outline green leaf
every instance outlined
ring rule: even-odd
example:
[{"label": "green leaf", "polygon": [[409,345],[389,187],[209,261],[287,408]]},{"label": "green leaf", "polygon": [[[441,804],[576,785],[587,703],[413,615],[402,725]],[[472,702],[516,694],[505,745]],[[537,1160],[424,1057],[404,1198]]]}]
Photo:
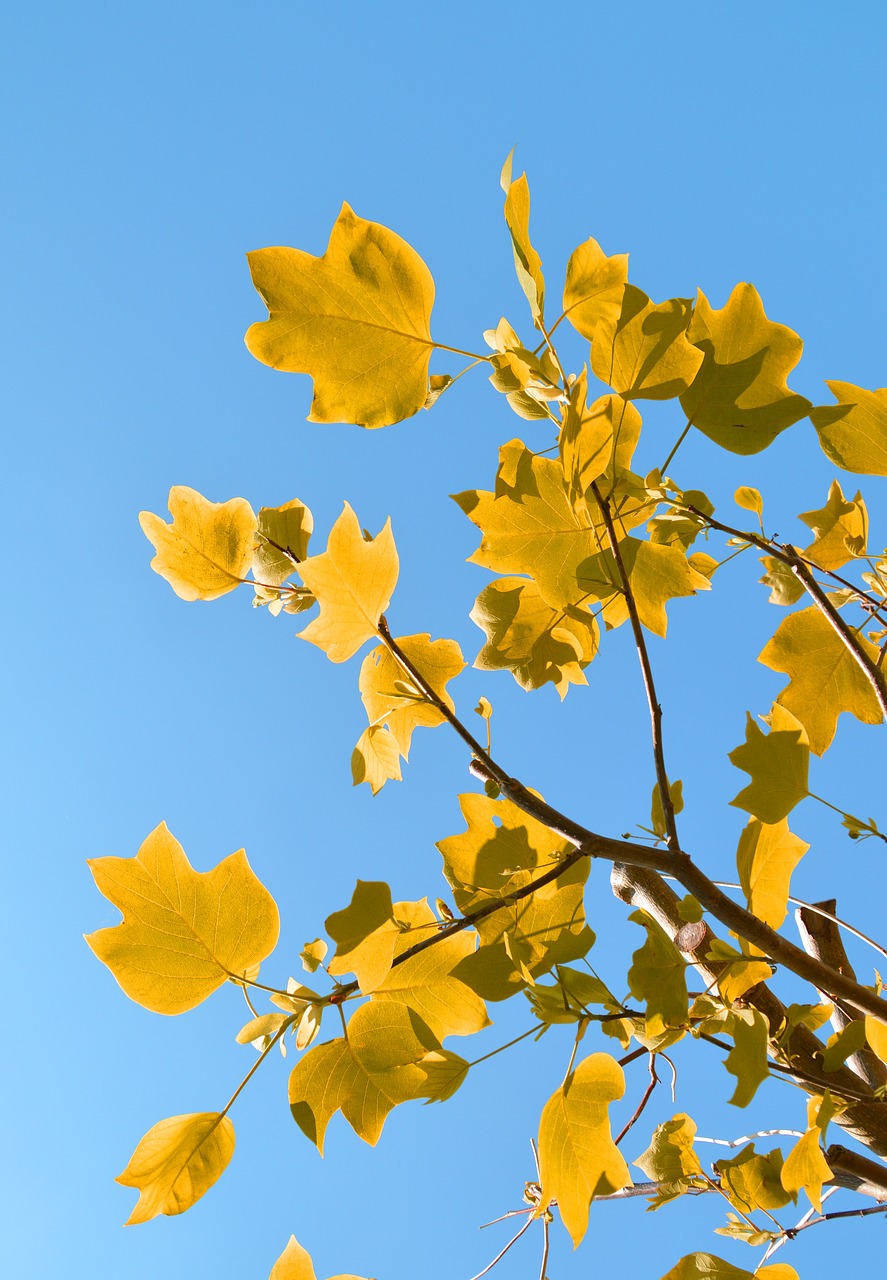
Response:
[{"label": "green leaf", "polygon": [[733,1095],[728,1101],[733,1105],[743,1108],[750,1103],[760,1084],[769,1076],[767,1051],[769,1032],[768,1020],[757,1009],[734,1010],[732,1026],[734,1045],[725,1061],[726,1070],[738,1078]]},{"label": "green leaf", "polygon": [[765,824],[752,817],[741,834],[737,854],[737,865],[740,881],[746,897],[749,911],[774,929],[778,929],[786,917],[791,874],[810,846],[790,832],[786,818],[774,824]]},{"label": "green leaf", "polygon": [[731,805],[744,810],[768,824],[778,824],[808,793],[809,742],[804,727],[784,706],[774,703],[768,716],[761,717],[770,729],[769,735],[764,734],[751,715],[747,712],[746,743],[729,752],[729,758],[736,767],[750,774],[752,782],[731,801]]},{"label": "green leaf", "polygon": [[253,282],[269,310],[269,320],[252,325],[245,336],[248,349],[261,362],[283,371],[309,374],[315,380],[310,422],[348,422],[376,428],[405,419],[423,407],[429,389],[428,368],[432,347],[429,324],[434,297],[434,283],[421,257],[403,240],[385,227],[359,218],[344,203],[331,233],[326,253],[319,258],[297,249],[274,247],[247,254]]},{"label": "green leaf", "polygon": [[767,319],[760,297],[752,285],[745,283],[736,285],[724,309],[714,310],[700,289],[687,338],[704,354],[704,361],[691,387],[680,399],[689,422],[725,449],[743,455],[756,453],[767,447],[780,432],[808,414],[810,401],[790,391],[785,379],[799,361],[804,343],[791,329]]},{"label": "green leaf", "polygon": [[830,460],[842,469],[860,474],[887,475],[887,388],[870,391],[846,382],[828,381],[826,385],[835,397],[837,405],[814,408],[810,415],[818,434],[820,445]]},{"label": "green leaf", "polygon": [[584,1059],[546,1103],[540,1120],[539,1151],[543,1203],[556,1198],[561,1216],[575,1247],[580,1243],[587,1229],[589,1206],[595,1195],[608,1194],[631,1184],[630,1172],[610,1133],[607,1106],[622,1097],[625,1089],[624,1074],[616,1061],[607,1054],[595,1053]]},{"label": "green leaf", "polygon": [[230,1161],[235,1147],[234,1129],[230,1120],[220,1113],[201,1113],[171,1117],[153,1126],[138,1144],[125,1169],[116,1179],[119,1184],[139,1189],[139,1199],[125,1225],[145,1222],[161,1214],[171,1216],[185,1212],[218,1180]]},{"label": "green leaf", "polygon": [[[651,803],[651,827],[655,834],[664,839],[667,834],[662,801],[662,797],[658,783],[653,787]],[[676,815],[682,812],[684,806],[682,791],[682,780],[677,781],[668,785],[673,811]]]},{"label": "green leaf", "polygon": [[687,330],[692,314],[692,302],[687,299],[672,299],[656,305],[639,289],[626,283],[624,287],[620,315],[603,315],[596,326],[591,353],[591,365],[596,376],[626,399],[669,399],[683,394],[693,381],[702,363],[702,354],[688,341]]},{"label": "green leaf", "polygon": [[[791,712],[807,731],[811,751],[821,756],[832,742],[839,714],[849,712],[865,724],[879,724],[882,720],[881,710],[870,685],[851,654],[820,611],[813,607],[787,616],[759,656],[761,664],[790,675],[790,683],[779,695],[777,701]],[[875,664],[878,659],[878,650],[859,634],[856,642]]]}]

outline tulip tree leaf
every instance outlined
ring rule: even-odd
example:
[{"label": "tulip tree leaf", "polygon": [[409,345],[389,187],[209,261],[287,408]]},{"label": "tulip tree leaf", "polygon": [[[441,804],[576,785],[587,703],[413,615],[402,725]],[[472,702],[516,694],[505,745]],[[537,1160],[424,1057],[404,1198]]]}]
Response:
[{"label": "tulip tree leaf", "polygon": [[846,382],[830,381],[826,384],[838,402],[834,405],[815,408],[810,415],[818,434],[821,447],[832,462],[843,469],[860,474],[887,475],[887,387],[870,391]]},{"label": "tulip tree leaf", "polygon": [[[685,552],[677,545],[664,545],[627,537],[619,543],[620,555],[641,623],[655,634],[665,638],[668,622],[665,606],[672,599],[689,596],[711,589],[710,580],[689,565]],[[620,587],[620,572],[610,548],[576,566],[576,580],[585,592],[603,603],[602,617],[609,628],[620,626],[629,617],[624,593]]]},{"label": "tulip tree leaf", "polygon": [[692,312],[692,303],[687,299],[672,299],[656,305],[639,289],[626,283],[619,316],[605,315],[598,321],[591,352],[591,366],[596,376],[626,399],[666,399],[680,396],[692,383],[702,363],[702,353],[686,338]]},{"label": "tulip tree leaf", "polygon": [[801,514],[799,518],[811,528],[816,536],[815,541],[804,550],[804,557],[824,569],[831,570],[839,569],[850,560],[864,555],[868,536],[868,513],[859,491],[851,502],[845,499],[839,483],[835,479],[830,487],[827,503],[824,508]]},{"label": "tulip tree leaf", "polygon": [[402,780],[401,755],[396,739],[384,725],[370,725],[360,736],[352,754],[351,762],[353,783],[357,785],[365,781],[369,784],[373,795],[377,794],[388,780]]},{"label": "tulip tree leaf", "polygon": [[309,374],[315,383],[310,422],[347,422],[376,428],[408,418],[424,406],[429,387],[428,366],[433,346],[428,325],[434,298],[434,283],[422,259],[404,240],[383,226],[361,219],[344,203],[323,256],[317,257],[300,250],[274,246],[247,255],[253,282],[269,310],[269,319],[252,325],[245,336],[248,349],[261,362],[283,371]]},{"label": "tulip tree leaf", "polygon": [[248,502],[242,498],[235,498],[221,504],[211,502],[196,491],[185,486],[175,486],[170,489],[168,504],[173,520],[168,524],[152,512],[142,511],[139,517],[141,528],[157,552],[150,567],[168,581],[178,596],[187,601],[216,599],[239,586],[251,568],[256,540],[257,519]]},{"label": "tulip tree leaf", "polygon": [[[865,724],[879,724],[883,717],[873,690],[851,654],[821,612],[813,607],[787,616],[757,659],[766,666],[790,676],[790,682],[776,700],[791,712],[807,731],[811,751],[821,756],[831,743],[840,713],[849,712]],[[856,641],[875,664],[878,660],[878,649],[859,634]]]},{"label": "tulip tree leaf", "polygon": [[608,1115],[609,1104],[622,1098],[625,1087],[624,1074],[617,1062],[607,1054],[595,1053],[584,1059],[546,1103],[540,1120],[539,1153],[543,1203],[556,1198],[560,1215],[576,1247],[586,1233],[590,1203],[595,1195],[608,1194],[629,1185],[631,1178],[628,1166],[611,1136]]},{"label": "tulip tree leaf", "polygon": [[511,236],[514,255],[515,267],[519,282],[529,302],[534,321],[540,319],[543,313],[545,288],[539,255],[530,243],[529,232],[530,198],[528,182],[525,173],[515,180],[511,180],[511,168],[512,156],[509,155],[502,172],[502,185],[506,195],[504,214]]},{"label": "tulip tree leaf", "polygon": [[684,1113],[679,1113],[670,1120],[658,1125],[654,1131],[649,1147],[633,1163],[652,1180],[660,1183],[689,1185],[702,1174],[702,1168],[693,1144],[697,1128],[690,1116]]},{"label": "tulip tree leaf", "polygon": [[741,834],[737,854],[737,865],[740,881],[747,900],[748,910],[775,930],[782,924],[786,916],[791,874],[809,848],[808,844],[792,833],[785,818],[774,824],[763,823],[753,816]]},{"label": "tulip tree leaf", "polygon": [[720,1183],[733,1205],[743,1213],[748,1214],[758,1209],[768,1211],[779,1209],[795,1198],[783,1188],[781,1177],[783,1162],[782,1152],[778,1147],[766,1154],[758,1154],[752,1143],[745,1147],[734,1157],[716,1162],[715,1167],[720,1177]]},{"label": "tulip tree leaf", "polygon": [[252,571],[257,581],[277,586],[297,571],[296,561],[301,562],[307,557],[309,539],[313,529],[313,517],[310,509],[297,499],[276,508],[261,508],[258,514],[258,532],[263,536],[258,538],[252,564]]},{"label": "tulip tree leaf", "polygon": [[[401,1002],[416,1012],[441,1042],[447,1035],[471,1035],[490,1025],[483,1000],[453,974],[458,963],[474,953],[476,938],[464,929],[392,968],[373,992],[373,1000],[388,1000]],[[419,941],[433,936],[441,923],[423,899],[414,903],[401,902],[395,905],[394,913],[399,923],[408,927],[396,939],[395,958]]]},{"label": "tulip tree leaf", "polygon": [[320,616],[310,623],[299,635],[324,650],[333,662],[347,661],[370,637],[378,634],[378,622],[389,604],[397,581],[399,563],[389,520],[375,538],[366,541],[353,509],[347,504],[330,532],[327,550],[304,561],[298,570],[304,582],[317,598],[320,605]]},{"label": "tulip tree leaf", "polygon": [[782,1184],[785,1190],[791,1194],[803,1190],[817,1212],[821,1212],[821,1195],[823,1183],[831,1180],[832,1172],[820,1148],[822,1136],[820,1128],[815,1125],[806,1131],[804,1135],[786,1156],[781,1173]]},{"label": "tulip tree leaf", "polygon": [[635,951],[628,975],[628,984],[633,997],[646,1003],[646,1035],[651,1036],[661,1035],[667,1027],[679,1027],[687,1022],[689,1002],[686,981],[686,961],[662,928],[646,911],[636,910],[628,918],[641,925],[647,932],[647,938],[642,947]]},{"label": "tulip tree leaf", "polygon": [[358,880],[349,906],[329,916],[325,923],[326,932],[336,944],[336,952],[327,967],[330,974],[336,976],[354,972],[362,992],[368,993],[380,985],[390,970],[396,943],[403,929],[395,918],[389,886],[383,882]]},{"label": "tulip tree leaf", "polygon": [[235,1145],[234,1129],[230,1119],[220,1113],[199,1113],[168,1118],[153,1126],[138,1144],[125,1169],[115,1180],[122,1185],[138,1189],[140,1197],[125,1225],[143,1223],[161,1214],[171,1216],[185,1212],[218,1180],[230,1161]]},{"label": "tulip tree leaf", "polygon": [[253,874],[243,850],[232,854],[207,873],[194,872],[181,846],[162,822],[147,838],[134,858],[104,857],[88,861],[99,891],[124,913],[123,923],[89,934],[85,940],[131,999],[156,1013],[180,1014],[198,1005],[228,979],[255,971],[277,944],[280,918],[273,898]]},{"label": "tulip tree leaf", "polygon": [[520,687],[528,690],[539,688],[547,682],[552,682],[563,700],[570,684],[587,684],[584,669],[596,655],[599,643],[599,631],[593,615],[584,607],[568,605],[556,610],[546,603],[534,581],[513,577],[496,579],[481,592],[469,616],[486,633],[487,639],[474,664],[480,670],[510,670]]},{"label": "tulip tree leaf", "polygon": [[768,1077],[768,1049],[769,1026],[766,1018],[757,1009],[735,1010],[732,1021],[733,1046],[725,1061],[726,1070],[737,1077],[737,1084],[729,1102],[739,1107],[745,1107],[750,1103],[759,1086]]},{"label": "tulip tree leaf", "polygon": [[797,1273],[789,1264],[777,1263],[759,1267],[753,1272],[736,1266],[712,1254],[700,1252],[685,1256],[663,1276],[661,1280],[799,1280]]},{"label": "tulip tree leaf", "polygon": [[729,752],[729,758],[735,766],[751,775],[752,782],[731,801],[732,805],[742,809],[768,824],[778,824],[808,793],[809,744],[806,730],[789,710],[775,702],[768,717],[762,717],[771,729],[766,736],[749,713],[747,714],[746,743]]},{"label": "tulip tree leaf", "polygon": [[760,297],[752,285],[744,283],[736,285],[724,309],[714,310],[700,289],[688,334],[689,339],[704,355],[704,362],[689,390],[680,399],[689,421],[716,443],[736,454],[753,454],[767,447],[779,433],[808,414],[811,402],[790,390],[785,380],[800,358],[804,343],[790,328],[767,320]]},{"label": "tulip tree leaf", "polygon": [[590,407],[586,402],[587,376],[583,371],[571,389],[559,438],[559,448],[563,470],[566,477],[573,506],[585,499],[590,485],[605,474],[628,469],[641,433],[641,416],[633,403],[615,395],[600,396]]},{"label": "tulip tree leaf", "polygon": [[607,257],[595,239],[589,238],[573,252],[568,262],[563,298],[563,310],[570,322],[582,336],[592,342],[599,320],[617,323],[622,307],[622,299],[628,271],[628,254],[619,254]]},{"label": "tulip tree leaf", "polygon": [[469,1064],[444,1050],[421,1020],[403,1003],[392,1001],[371,1001],[359,1006],[347,1026],[347,1036],[313,1047],[300,1059],[289,1078],[290,1109],[297,1124],[322,1153],[325,1133],[330,1119],[340,1109],[359,1137],[372,1146],[378,1141],[386,1117],[393,1107],[411,1099],[440,1097],[463,1080]]},{"label": "tulip tree leaf", "polygon": [[[286,1247],[274,1265],[268,1280],[316,1280],[316,1274],[310,1256],[292,1234]],[[332,1277],[331,1280],[363,1280],[349,1273]]]}]

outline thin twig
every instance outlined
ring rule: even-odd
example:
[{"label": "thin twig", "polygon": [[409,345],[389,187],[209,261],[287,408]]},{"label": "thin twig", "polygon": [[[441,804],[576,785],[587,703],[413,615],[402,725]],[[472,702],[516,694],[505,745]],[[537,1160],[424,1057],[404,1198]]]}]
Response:
[{"label": "thin twig", "polygon": [[618,1146],[642,1114],[659,1080],[655,1065],[655,1054],[650,1053],[648,1067],[650,1075],[650,1081],[635,1112],[615,1138],[614,1143]]},{"label": "thin twig", "polygon": [[529,1216],[527,1220],[519,1230],[497,1255],[496,1255],[488,1265],[470,1279],[472,1280],[481,1280],[481,1277],[489,1273],[528,1229],[532,1224],[535,1219]]}]

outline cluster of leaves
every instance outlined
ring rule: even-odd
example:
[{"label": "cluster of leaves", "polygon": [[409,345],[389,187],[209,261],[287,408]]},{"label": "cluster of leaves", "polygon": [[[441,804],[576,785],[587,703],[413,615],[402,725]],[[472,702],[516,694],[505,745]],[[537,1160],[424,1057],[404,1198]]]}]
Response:
[{"label": "cluster of leaves", "polygon": [[[123,912],[123,922],[87,939],[130,998],[159,1013],[184,1013],[228,981],[242,986],[253,1015],[236,1038],[261,1054],[223,1110],[162,1120],[141,1140],[119,1181],[140,1191],[130,1223],[187,1210],[222,1174],[235,1148],[229,1108],[273,1046],[296,1046],[288,1098],[295,1123],[319,1149],[338,1110],[364,1141],[375,1143],[393,1106],[450,1098],[474,1064],[443,1044],[488,1027],[487,1004],[523,995],[536,1018],[533,1035],[564,1024],[575,1032],[567,1073],[540,1115],[537,1183],[527,1185],[527,1221],[542,1224],[543,1276],[554,1209],[578,1246],[595,1199],[645,1193],[655,1208],[684,1194],[718,1192],[733,1210],[722,1233],[766,1249],[764,1260],[795,1233],[772,1216],[804,1192],[821,1222],[824,1185],[887,1197],[887,1174],[851,1172],[823,1138],[830,1121],[849,1129],[876,1155],[887,1156],[887,1008],[876,985],[860,985],[840,948],[835,913],[819,906],[819,944],[809,927],[800,948],[779,932],[787,916],[792,872],[809,846],[789,829],[789,814],[810,791],[810,761],[830,748],[841,713],[878,725],[887,713],[887,554],[869,556],[866,503],[833,482],[824,507],[801,515],[814,537],[803,551],[767,533],[761,494],[743,485],[734,500],[758,520],[753,531],[718,520],[704,491],[679,487],[667,469],[691,428],[739,456],[757,452],[808,415],[827,456],[842,470],[887,475],[887,393],[829,382],[836,404],[817,408],[786,385],[803,347],[793,331],[768,319],[754,287],[740,283],[720,311],[702,294],[655,303],[627,279],[627,255],[607,256],[592,238],[570,256],[559,316],[547,323],[542,262],[530,241],[528,181],[512,178],[510,159],[503,173],[505,217],[537,341],[526,344],[505,318],[484,335],[491,355],[459,351],[431,339],[432,280],[424,263],[400,237],[342,207],[323,257],[277,247],[249,255],[253,279],[270,312],[246,334],[250,351],[268,365],[314,378],[311,420],[382,427],[433,405],[455,380],[428,372],[436,346],[488,367],[490,381],[521,419],[554,429],[553,451],[512,440],[502,446],[493,488],[454,495],[482,537],[472,561],[499,576],[482,588],[471,615],[485,636],[475,667],[510,672],[523,690],[582,685],[607,631],[629,624],[637,649],[653,722],[651,753],[656,778],[646,839],[616,839],[583,828],[512,777],[460,718],[447,686],[466,666],[458,644],[423,633],[393,637],[386,618],[400,570],[390,521],[372,537],[347,503],[321,551],[309,550],[314,517],[300,500],[256,511],[241,497],[217,505],[184,486],[170,491],[171,522],[143,512],[142,527],[157,551],[152,566],[184,600],[212,600],[246,584],[255,604],[286,615],[318,610],[299,634],[341,664],[372,642],[357,679],[369,722],[352,753],[353,780],[376,791],[401,776],[415,729],[447,723],[466,744],[480,789],[459,797],[467,829],[438,842],[453,903],[395,902],[388,884],[363,880],[300,959],[320,991],[292,979],[277,988],[257,981],[278,937],[278,910],[240,852],[199,874],[163,825],[150,835],[134,859],[100,858],[91,864],[99,889]],[[721,563],[749,550],[761,553],[771,602],[790,609],[758,658],[789,681],[765,715],[747,718],[745,740],[729,757],[751,779],[731,802],[749,816],[735,856],[744,905],[728,897],[691,859],[680,843],[681,783],[668,781],[660,714],[645,635],[666,636],[668,602],[710,590]],[[656,1058],[686,1036],[718,1045],[736,1085],[728,1102],[744,1108],[772,1072],[790,1077],[810,1094],[805,1122],[790,1150],[756,1151],[753,1141],[706,1172],[694,1146],[695,1123],[683,1112],[657,1128],[636,1164],[649,1181],[636,1184],[619,1147],[657,1082]],[[592,857],[615,863],[614,887],[643,933],[620,999],[586,964],[594,940],[582,899]],[[685,424],[663,467],[642,476],[631,468],[642,427],[639,401],[678,400]],[[646,1054],[651,1081],[628,1125],[613,1138],[608,1111],[626,1092],[624,1066]],[[664,1280],[751,1275],[711,1254],[683,1257]],[[568,375],[552,335],[565,320],[590,344],[587,369]],[[814,1002],[784,1006],[768,986],[776,963],[812,984]],[[273,1280],[313,1277],[309,1258],[293,1239],[272,1273]],[[833,807],[853,838],[884,838],[876,825]],[[576,1061],[581,1040],[594,1024],[603,1047]],[[790,1280],[792,1267],[771,1262],[755,1274]],[[275,1012],[256,1012],[249,991],[267,993]],[[723,561],[694,545],[725,538]],[[687,892],[680,900],[661,878],[674,877]],[[687,987],[694,967],[705,989]],[[592,375],[604,390],[590,401]],[[814,1034],[831,1019],[831,1039]]]}]

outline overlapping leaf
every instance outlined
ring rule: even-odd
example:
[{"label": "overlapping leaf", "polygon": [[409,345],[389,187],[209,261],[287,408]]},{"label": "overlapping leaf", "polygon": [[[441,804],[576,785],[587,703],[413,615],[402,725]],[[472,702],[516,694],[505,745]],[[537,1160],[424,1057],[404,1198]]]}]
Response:
[{"label": "overlapping leaf", "polygon": [[750,774],[752,781],[730,803],[768,824],[778,824],[808,793],[809,742],[804,726],[783,706],[775,702],[769,715],[761,718],[769,725],[770,733],[764,734],[751,715],[747,713],[746,742],[729,753],[729,758],[736,767]]},{"label": "overlapping leaf", "polygon": [[737,866],[741,885],[746,896],[749,910],[759,919],[777,930],[786,916],[791,874],[809,848],[808,844],[789,831],[787,819],[783,818],[772,824],[763,823],[752,817],[740,836],[737,854]]},{"label": "overlapping leaf", "polygon": [[142,511],[139,516],[140,526],[157,553],[151,562],[151,568],[168,581],[178,596],[185,600],[213,600],[235,589],[244,579],[251,567],[256,543],[257,519],[248,502],[242,498],[235,498],[221,504],[211,502],[187,486],[172,486],[167,503],[173,520],[168,524],[152,512]]},{"label": "overlapping leaf", "polygon": [[501,184],[506,196],[504,211],[512,242],[516,272],[522,288],[529,302],[534,321],[542,317],[544,306],[544,282],[539,255],[530,243],[529,230],[530,196],[526,175],[522,174],[518,179],[512,180],[512,153],[508,157],[501,173]]},{"label": "overlapping leaf", "polygon": [[596,376],[626,399],[667,399],[681,395],[689,387],[702,363],[702,354],[686,337],[692,311],[692,302],[687,299],[672,299],[655,305],[644,292],[634,286],[626,284],[623,291],[619,315],[605,314],[598,320],[591,351],[591,365]]},{"label": "overlapping leaf", "polygon": [[750,1103],[759,1086],[768,1077],[768,1047],[769,1025],[765,1016],[756,1009],[734,1010],[731,1023],[734,1045],[724,1063],[726,1070],[737,1077],[737,1084],[729,1102],[739,1107],[745,1107]]},{"label": "overlapping leaf", "polygon": [[86,936],[92,950],[110,969],[126,994],[144,1007],[163,1014],[178,1014],[196,1006],[229,978],[254,972],[276,946],[280,920],[274,899],[253,874],[243,849],[229,856],[207,873],[196,872],[164,823],[148,836],[135,858],[105,857],[88,861],[99,890],[124,913],[123,923]]},{"label": "overlapping leaf", "polygon": [[680,399],[688,421],[721,446],[737,454],[753,454],[767,447],[780,432],[809,413],[811,402],[788,389],[786,378],[800,359],[804,343],[791,329],[767,319],[760,297],[751,284],[737,284],[724,308],[716,311],[700,289],[687,337],[704,355],[704,362],[689,390]]},{"label": "overlapping leaf", "polygon": [[[641,623],[655,634],[665,637],[667,629],[666,603],[675,598],[691,596],[710,589],[711,583],[707,577],[693,568],[679,545],[665,545],[625,536],[619,543],[620,556],[638,612]],[[601,615],[608,628],[621,626],[629,617],[625,594],[621,587],[621,574],[612,552],[607,549],[579,563],[575,570],[576,580],[585,593],[603,604]]]},{"label": "overlapping leaf", "polygon": [[556,1198],[559,1212],[576,1247],[586,1233],[590,1203],[595,1195],[609,1194],[631,1184],[631,1174],[611,1135],[608,1114],[608,1106],[622,1097],[625,1087],[624,1073],[617,1062],[607,1054],[595,1053],[584,1059],[546,1103],[540,1120],[539,1153],[543,1202]]},{"label": "overlapping leaf", "polygon": [[835,479],[830,487],[827,503],[822,509],[801,514],[799,518],[811,528],[816,536],[815,541],[804,550],[804,557],[824,569],[831,570],[839,569],[850,560],[865,554],[868,532],[868,513],[860,491],[851,502],[845,499],[839,483]]},{"label": "overlapping leaf", "polygon": [[309,508],[298,499],[294,499],[279,507],[273,508],[264,507],[259,510],[257,524],[260,537],[256,539],[256,546],[252,564],[253,573],[257,581],[277,586],[296,571],[297,565],[307,558],[309,538],[313,530],[313,517]]},{"label": "overlapping leaf", "polygon": [[781,1179],[783,1160],[781,1150],[777,1148],[765,1154],[756,1153],[754,1144],[750,1143],[733,1158],[717,1161],[715,1167],[719,1175],[721,1187],[725,1190],[732,1204],[743,1213],[748,1214],[758,1209],[769,1211],[781,1208],[793,1199],[793,1195],[784,1189]]},{"label": "overlapping leaf", "polygon": [[[880,707],[870,684],[851,654],[821,612],[813,607],[787,616],[757,659],[766,666],[789,675],[790,682],[779,695],[777,701],[794,715],[807,731],[811,751],[821,756],[833,740],[839,714],[847,711],[865,724],[879,724],[882,719]],[[857,643],[876,665],[879,651],[861,635],[857,635]]]},{"label": "overlapping leaf", "polygon": [[686,1024],[689,1004],[686,980],[687,962],[661,927],[646,911],[637,910],[628,917],[642,926],[648,935],[642,947],[635,951],[627,980],[632,996],[646,1003],[646,1034],[654,1037],[663,1033],[667,1027],[676,1027]]},{"label": "overlapping leaf", "polygon": [[831,461],[843,469],[860,474],[887,475],[887,388],[870,391],[846,382],[828,381],[827,385],[837,401],[835,405],[815,408],[810,415],[818,434],[820,445]]},{"label": "overlapping leaf", "polygon": [[628,470],[641,433],[641,416],[633,403],[615,395],[600,396],[590,407],[587,403],[587,376],[584,371],[571,387],[562,429],[559,435],[559,452],[571,499],[574,506],[586,500],[590,485],[605,475],[613,476]]},{"label": "overlapping leaf", "polygon": [[754,1272],[748,1271],[709,1253],[698,1252],[684,1257],[662,1277],[662,1280],[799,1280],[797,1272],[789,1264],[775,1263],[758,1267]]},{"label": "overlapping leaf", "polygon": [[386,883],[358,880],[349,906],[329,916],[325,923],[327,933],[336,944],[336,950],[327,970],[335,976],[354,972],[362,992],[368,993],[380,985],[390,970],[397,941],[404,927],[396,920],[389,887]]},{"label": "overlapping leaf", "polygon": [[622,308],[622,299],[628,271],[628,254],[606,256],[595,238],[589,238],[573,252],[568,262],[563,298],[563,311],[580,334],[592,342],[599,321],[617,322]]},{"label": "overlapping leaf", "polygon": [[304,583],[316,596],[320,605],[320,616],[310,623],[299,635],[324,650],[333,662],[342,662],[351,657],[367,639],[377,634],[379,620],[390,602],[398,576],[399,563],[389,520],[374,540],[365,540],[353,509],[347,504],[331,530],[326,551],[303,561],[299,571]]},{"label": "overlapping leaf", "polygon": [[245,336],[248,348],[257,359],[277,369],[308,374],[314,379],[314,395],[309,420],[317,422],[348,422],[376,428],[407,418],[424,406],[429,387],[428,368],[432,347],[429,323],[434,297],[434,283],[422,259],[404,240],[383,226],[361,219],[344,203],[323,256],[317,257],[293,248],[271,247],[247,255],[254,284],[269,309],[269,320],[252,325]]},{"label": "overlapping leaf", "polygon": [[394,1106],[416,1098],[436,1099],[448,1096],[464,1077],[469,1065],[456,1055],[442,1049],[431,1032],[406,1004],[393,1001],[371,1001],[359,1006],[348,1024],[347,1036],[313,1047],[300,1059],[289,1079],[289,1104],[296,1123],[322,1153],[325,1133],[330,1119],[339,1109],[363,1141],[375,1146],[388,1114]]},{"label": "overlapping leaf", "polygon": [[230,1161],[236,1143],[232,1122],[220,1113],[199,1113],[168,1118],[153,1126],[138,1144],[125,1169],[115,1180],[123,1185],[139,1189],[139,1199],[125,1225],[143,1223],[161,1214],[172,1216],[186,1211],[218,1180]]}]

